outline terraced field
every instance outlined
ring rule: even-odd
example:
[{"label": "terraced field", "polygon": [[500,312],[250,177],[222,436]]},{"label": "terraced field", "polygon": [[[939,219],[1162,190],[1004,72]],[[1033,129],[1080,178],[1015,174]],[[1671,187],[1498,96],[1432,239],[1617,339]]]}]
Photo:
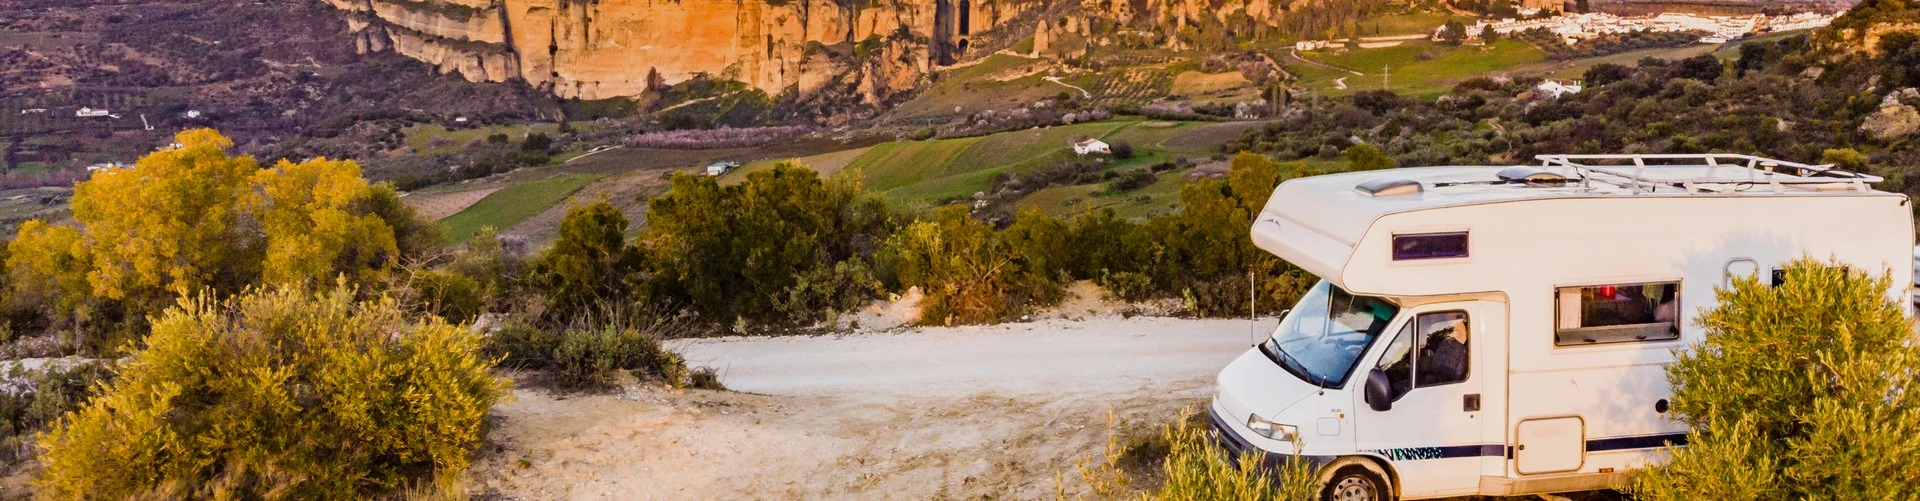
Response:
[{"label": "terraced field", "polygon": [[1129,104],[1140,104],[1168,95],[1174,87],[1174,79],[1169,70],[1152,67],[1140,68],[1136,67],[1111,71],[1091,76],[1074,79],[1069,82],[1086,88],[1095,95],[1095,103],[1102,105]]},{"label": "terraced field", "polygon": [[[1400,94],[1431,98],[1447,91],[1460,82],[1473,77],[1499,74],[1520,66],[1545,61],[1545,53],[1527,42],[1512,40],[1501,40],[1490,46],[1482,47],[1470,46],[1456,47],[1421,41],[1390,47],[1347,51],[1342,53],[1316,52],[1300,53],[1300,57],[1316,62],[1363,73],[1358,75],[1308,64],[1289,64],[1289,69],[1300,76],[1300,85],[1323,95],[1343,95],[1362,90],[1379,89],[1384,85],[1383,68],[1391,74],[1391,89]],[[1432,56],[1422,61],[1422,53]],[[1345,89],[1337,81],[1344,78]],[[1289,57],[1288,62],[1299,63]]]},{"label": "terraced field", "polygon": [[502,125],[481,127],[470,129],[450,130],[438,125],[420,125],[407,128],[404,132],[407,142],[413,153],[431,155],[449,153],[463,148],[468,144],[496,133],[505,134],[514,142],[535,131],[551,135],[558,132],[558,124],[544,124]]},{"label": "terraced field", "polygon": [[493,192],[459,212],[440,221],[449,239],[454,242],[463,242],[483,228],[489,226],[503,230],[544,211],[558,203],[564,201],[587,184],[601,177],[592,175],[567,175],[541,180],[518,183]]}]

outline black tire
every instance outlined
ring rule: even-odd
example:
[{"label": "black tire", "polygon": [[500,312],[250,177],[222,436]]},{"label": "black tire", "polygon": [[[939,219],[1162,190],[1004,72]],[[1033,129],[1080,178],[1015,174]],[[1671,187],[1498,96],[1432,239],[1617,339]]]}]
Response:
[{"label": "black tire", "polygon": [[1323,501],[1386,501],[1394,499],[1386,481],[1369,469],[1360,465],[1348,465],[1337,470],[1321,488],[1319,499]]}]

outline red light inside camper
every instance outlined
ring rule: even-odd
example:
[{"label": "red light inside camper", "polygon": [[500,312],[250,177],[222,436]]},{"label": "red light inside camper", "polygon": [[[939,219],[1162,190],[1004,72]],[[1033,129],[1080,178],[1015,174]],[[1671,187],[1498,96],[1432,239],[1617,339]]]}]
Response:
[{"label": "red light inside camper", "polygon": [[1399,234],[1393,235],[1393,257],[1394,261],[1468,257],[1468,245],[1469,241],[1467,232],[1448,232],[1446,233]]}]

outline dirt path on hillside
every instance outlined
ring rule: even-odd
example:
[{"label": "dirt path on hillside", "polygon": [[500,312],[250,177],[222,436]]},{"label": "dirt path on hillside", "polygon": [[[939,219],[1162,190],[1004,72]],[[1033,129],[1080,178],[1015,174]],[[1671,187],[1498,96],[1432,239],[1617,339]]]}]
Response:
[{"label": "dirt path on hillside", "polygon": [[1076,462],[1104,446],[1107,413],[1114,412],[1121,435],[1146,436],[1173,420],[1183,407],[1202,405],[1218,369],[1247,349],[1249,326],[1246,321],[1096,316],[1078,320],[1057,318],[1030,323],[813,337],[699,339],[670,343],[694,365],[716,366],[732,392],[679,391],[634,387],[618,394],[565,397],[534,390],[516,390],[516,400],[496,407],[500,418],[488,448],[470,475],[473,491],[521,499],[763,499],[822,498],[911,499],[977,497],[1028,499],[1052,497],[1057,485],[1079,490]]}]

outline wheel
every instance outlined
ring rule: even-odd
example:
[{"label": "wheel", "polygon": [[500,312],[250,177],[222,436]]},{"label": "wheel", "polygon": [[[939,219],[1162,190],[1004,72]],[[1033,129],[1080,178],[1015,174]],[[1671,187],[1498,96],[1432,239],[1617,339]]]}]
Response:
[{"label": "wheel", "polygon": [[1319,498],[1323,501],[1384,501],[1392,499],[1386,482],[1368,468],[1358,465],[1348,465],[1337,470],[1322,487]]}]

